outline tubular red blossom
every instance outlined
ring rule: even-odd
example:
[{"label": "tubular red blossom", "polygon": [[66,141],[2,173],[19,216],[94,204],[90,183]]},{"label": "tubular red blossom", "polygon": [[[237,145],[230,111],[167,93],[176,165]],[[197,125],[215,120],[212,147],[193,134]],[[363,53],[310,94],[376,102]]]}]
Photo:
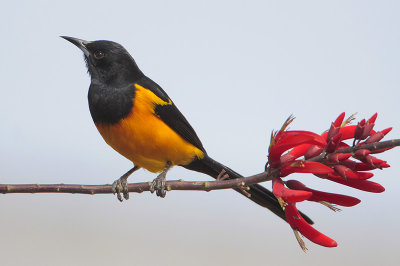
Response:
[{"label": "tubular red blossom", "polygon": [[324,174],[333,173],[334,171],[333,169],[323,164],[318,162],[304,161],[295,161],[295,162],[288,164],[284,165],[280,170],[280,175],[278,176],[284,177],[290,174],[295,173],[307,173],[320,174]]},{"label": "tubular red blossom", "polygon": [[334,168],[335,172],[339,175],[347,180],[348,177],[346,176],[349,174],[351,175],[351,173],[347,173],[348,172],[352,171],[351,170],[343,165],[335,165]]},{"label": "tubular red blossom", "polygon": [[369,155],[368,154],[365,158],[359,159],[366,164],[371,166],[372,167],[378,168],[380,169],[385,168],[383,167],[387,165],[387,162],[379,159],[373,156]]},{"label": "tubular red blossom", "polygon": [[373,128],[375,124],[375,121],[377,117],[377,113],[375,113],[365,124],[363,131],[360,138],[361,140],[364,139],[365,139],[370,135]]},{"label": "tubular red blossom", "polygon": [[[289,154],[295,158],[297,158],[304,155],[312,145],[313,144],[304,144],[297,146],[292,149],[289,153]],[[323,146],[325,146],[324,144]]]},{"label": "tubular red blossom", "polygon": [[375,124],[366,123],[362,134],[360,138],[361,140],[362,138],[362,140],[367,138],[370,135],[373,128]]},{"label": "tubular red blossom", "polygon": [[269,148],[269,153],[268,158],[271,166],[276,167],[280,165],[280,159],[282,154],[286,151],[294,147],[299,145],[308,143],[309,144],[320,145],[324,145],[325,142],[320,135],[307,131],[280,131],[276,136],[273,144]]},{"label": "tubular red blossom", "polygon": [[385,168],[383,167],[387,165],[387,162],[379,159],[373,156],[369,155],[371,152],[368,150],[361,149],[354,152],[353,157],[372,167],[377,168],[381,168],[379,169]]},{"label": "tubular red blossom", "polygon": [[[342,134],[341,140],[346,140],[354,138],[355,132],[357,126],[355,125],[348,125],[350,126],[341,127],[339,132]],[[320,135],[325,139],[327,138],[327,136],[328,132],[324,132],[324,133]],[[374,129],[373,131],[372,129],[371,134],[375,133]]]},{"label": "tubular red blossom", "polygon": [[335,127],[333,123],[332,123],[327,135],[327,140],[329,143],[329,140],[338,134],[340,130],[340,127]]},{"label": "tubular red blossom", "polygon": [[342,124],[345,116],[345,112],[341,113],[333,123],[334,127],[341,127]]},{"label": "tubular red blossom", "polygon": [[296,180],[289,180],[285,182],[285,183],[288,188],[297,190],[308,191],[312,193],[311,197],[306,200],[310,201],[319,202],[323,201],[342,206],[349,207],[355,206],[361,202],[362,201],[354,197],[338,194],[324,192],[308,188],[302,183]]},{"label": "tubular red blossom", "polygon": [[[337,134],[341,133],[342,134],[341,139],[342,140],[352,139],[354,136],[354,134],[356,127],[355,125],[348,125],[350,126],[346,126],[339,128],[339,130]],[[329,140],[328,137],[328,132],[325,132],[321,134],[321,137],[324,139]]]},{"label": "tubular red blossom", "polygon": [[356,127],[355,125],[351,125],[343,127],[340,130],[341,135],[342,133],[342,140],[345,140],[350,139],[354,137],[354,134]]},{"label": "tubular red blossom", "polygon": [[[281,156],[280,161],[280,165],[281,165],[295,161],[297,158],[298,157],[294,156],[289,152]],[[305,144],[303,145],[307,145],[309,144]]]},{"label": "tubular red blossom", "polygon": [[305,160],[306,159],[309,159],[314,157],[320,155],[323,150],[324,150],[323,147],[315,146],[317,145],[312,145],[304,155]]},{"label": "tubular red blossom", "polygon": [[337,137],[337,136],[340,132],[340,130],[343,120],[345,116],[345,114],[343,111],[338,117],[331,125],[331,126],[327,134],[327,137],[326,137],[328,144],[334,140],[335,144],[339,142],[340,142],[340,137]]},{"label": "tubular red blossom", "polygon": [[281,178],[278,177],[273,179],[273,192],[276,198],[278,199],[282,199],[284,202],[289,203],[294,203],[303,201],[309,198],[312,194],[311,192],[298,190],[294,190],[286,188]]},{"label": "tubular red blossom", "polygon": [[387,135],[392,129],[392,127],[388,127],[390,128],[387,128],[383,130],[380,131],[385,135]]},{"label": "tubular red blossom", "polygon": [[342,164],[354,171],[367,171],[372,170],[377,168],[370,167],[370,166],[363,163],[359,163],[352,160],[346,160],[341,162],[341,164]]},{"label": "tubular red blossom", "polygon": [[345,180],[340,176],[333,174],[329,174],[325,175],[315,175],[321,178],[325,179],[351,187],[364,191],[375,193],[380,193],[385,191],[385,188],[379,184],[371,181],[366,180],[362,180],[352,179]]},{"label": "tubular red blossom", "polygon": [[367,179],[372,177],[374,175],[371,173],[366,173],[360,172],[360,173],[352,171],[352,170],[347,167],[343,165],[334,165],[335,172],[342,177],[347,180],[348,179]]},{"label": "tubular red blossom", "polygon": [[391,166],[389,164],[385,163],[384,163],[379,166],[382,168],[388,168]]},{"label": "tubular red blossom", "polygon": [[359,179],[364,180],[373,177],[373,174],[368,172],[355,172],[343,165],[335,165],[334,168],[336,173],[347,180],[348,179]]},{"label": "tubular red blossom", "polygon": [[365,144],[371,143],[378,142],[382,139],[383,139],[385,135],[389,133],[392,129],[392,127],[391,127],[389,128],[388,128],[378,132],[376,132],[369,137],[365,142]]},{"label": "tubular red blossom", "polygon": [[338,243],[334,240],[321,233],[315,229],[304,220],[299,213],[295,205],[296,204],[288,204],[285,209],[285,213],[287,220],[290,225],[294,230],[298,230],[302,235],[311,241],[319,245],[327,247],[336,247]]},{"label": "tubular red blossom", "polygon": [[343,161],[345,161],[353,155],[350,153],[332,153],[334,154],[329,154],[328,159],[328,163],[339,163]]},{"label": "tubular red blossom", "polygon": [[366,122],[371,124],[375,123],[376,119],[378,115],[376,112],[375,114]]},{"label": "tubular red blossom", "polygon": [[359,140],[357,139],[361,139],[361,137],[362,137],[366,122],[364,118],[363,120],[362,120],[357,124],[354,135],[354,139]]},{"label": "tubular red blossom", "polygon": [[325,149],[327,153],[330,153],[335,151],[336,150],[338,146],[341,141],[342,134],[340,133],[337,134],[332,137],[333,138],[328,139],[328,142]]},{"label": "tubular red blossom", "polygon": [[369,172],[355,172],[358,177],[358,179],[363,180],[365,180],[370,178],[374,176],[374,174]]},{"label": "tubular red blossom", "polygon": [[[377,116],[376,112],[369,120],[363,119],[357,125],[347,126],[354,117],[352,116],[343,122],[346,113],[342,113],[331,125],[329,130],[319,135],[306,131],[285,131],[292,120],[292,116],[287,120],[281,130],[273,135],[269,151],[268,171],[272,169],[273,183],[273,192],[284,210],[288,222],[291,226],[301,247],[305,250],[305,246],[298,232],[317,244],[329,247],[337,246],[336,242],[316,230],[303,219],[296,208],[296,203],[305,200],[318,202],[335,211],[341,210],[334,205],[349,207],[359,204],[360,200],[354,197],[315,190],[307,187],[299,181],[294,180],[282,181],[282,177],[295,173],[311,173],[319,177],[344,185],[368,192],[381,193],[386,189],[377,183],[366,180],[374,176],[370,171],[379,168],[391,167],[387,162],[370,155],[374,153],[383,152],[392,148],[375,149],[379,147],[386,147],[390,145],[375,146],[367,149],[357,149],[359,145],[378,143],[393,128],[388,128],[378,132],[373,130]],[[339,149],[350,147],[344,140],[354,139],[352,143],[352,153],[340,153]],[[355,162],[351,157],[352,157],[362,162]],[[300,156],[304,156],[304,160],[299,160]]]},{"label": "tubular red blossom", "polygon": [[355,150],[353,157],[357,159],[365,159],[365,157],[369,155],[371,152],[368,150],[364,149],[360,149],[356,151]]}]

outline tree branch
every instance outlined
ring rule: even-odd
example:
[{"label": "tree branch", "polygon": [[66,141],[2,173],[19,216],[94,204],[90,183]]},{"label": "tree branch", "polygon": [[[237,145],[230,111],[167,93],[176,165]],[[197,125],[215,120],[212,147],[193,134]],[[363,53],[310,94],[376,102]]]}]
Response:
[{"label": "tree branch", "polygon": [[[4,194],[15,193],[61,193],[84,194],[108,194],[112,193],[112,188],[110,184],[100,185],[90,185],[68,184],[0,184],[0,193]],[[270,181],[278,169],[272,169],[272,170],[251,176],[235,179],[231,179],[211,181],[192,182],[180,180],[176,181],[167,181],[166,184],[167,190],[191,190],[206,191],[235,188],[244,188],[250,185],[267,181]],[[372,151],[400,146],[400,139],[396,139],[375,143],[361,145],[347,148],[335,151],[335,153],[351,153],[360,149],[367,149]],[[141,183],[134,183],[128,184],[129,192],[135,192],[140,193],[145,191],[149,191],[151,182],[143,182]],[[308,160],[312,161],[319,161],[324,158],[320,155]]]},{"label": "tree branch", "polygon": [[[15,193],[61,193],[84,194],[108,194],[112,193],[112,187],[110,184],[100,185],[90,185],[68,184],[0,184],[0,193],[4,194]],[[204,181],[194,182],[179,180],[165,182],[168,191],[173,190],[190,190],[209,191],[214,190],[245,187],[249,185],[270,180],[267,171],[253,176],[234,179],[211,181]],[[135,192],[139,193],[150,190],[151,182],[142,182],[140,183],[134,183],[128,184],[128,188],[129,192]]]}]

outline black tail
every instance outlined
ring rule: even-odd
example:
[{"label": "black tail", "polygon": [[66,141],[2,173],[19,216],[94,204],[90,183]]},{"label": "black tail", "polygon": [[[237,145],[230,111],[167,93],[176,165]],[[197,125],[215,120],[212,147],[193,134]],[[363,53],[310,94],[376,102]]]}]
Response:
[{"label": "black tail", "polygon": [[[262,206],[268,209],[278,216],[286,221],[285,214],[280,205],[278,201],[272,192],[264,187],[258,184],[250,185],[250,190],[247,192],[251,195],[249,199]],[[206,155],[203,159],[194,161],[188,165],[182,166],[188,169],[206,174],[214,178],[218,176],[223,169],[225,170],[231,179],[237,178],[241,178],[242,176],[231,169],[214,160]],[[309,224],[313,224],[313,221],[309,217],[304,214],[300,212],[302,216]],[[238,192],[246,196],[240,189],[234,189]]]}]

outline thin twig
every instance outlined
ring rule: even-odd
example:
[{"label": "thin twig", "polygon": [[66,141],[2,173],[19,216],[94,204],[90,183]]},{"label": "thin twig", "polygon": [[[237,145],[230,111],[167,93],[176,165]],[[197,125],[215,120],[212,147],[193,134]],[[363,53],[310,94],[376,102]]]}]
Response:
[{"label": "thin twig", "polygon": [[[392,148],[398,146],[400,146],[400,139],[394,139],[396,140],[391,140],[373,143],[356,146],[349,147],[337,150],[330,154],[343,153],[352,153],[358,150],[363,149],[374,151],[388,148]],[[325,154],[321,154],[317,156],[309,159],[306,161],[312,161],[319,162],[324,160],[324,158]]]}]

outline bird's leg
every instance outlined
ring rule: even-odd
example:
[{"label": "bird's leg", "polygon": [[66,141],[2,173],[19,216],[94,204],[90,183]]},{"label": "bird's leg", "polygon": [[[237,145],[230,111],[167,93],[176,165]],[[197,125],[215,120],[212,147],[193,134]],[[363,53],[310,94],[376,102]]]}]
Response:
[{"label": "bird's leg", "polygon": [[117,196],[118,200],[122,202],[123,200],[121,196],[121,192],[122,192],[125,199],[128,200],[129,198],[129,193],[127,183],[128,185],[127,180],[128,178],[132,173],[141,168],[138,166],[134,166],[133,168],[128,171],[118,179],[113,182],[112,186],[112,190],[113,194],[117,194]]},{"label": "bird's leg", "polygon": [[166,175],[169,169],[171,168],[172,164],[172,163],[168,161],[165,168],[153,181],[150,187],[150,192],[153,193],[156,189],[156,195],[160,197],[164,198],[166,194],[165,185]]}]

